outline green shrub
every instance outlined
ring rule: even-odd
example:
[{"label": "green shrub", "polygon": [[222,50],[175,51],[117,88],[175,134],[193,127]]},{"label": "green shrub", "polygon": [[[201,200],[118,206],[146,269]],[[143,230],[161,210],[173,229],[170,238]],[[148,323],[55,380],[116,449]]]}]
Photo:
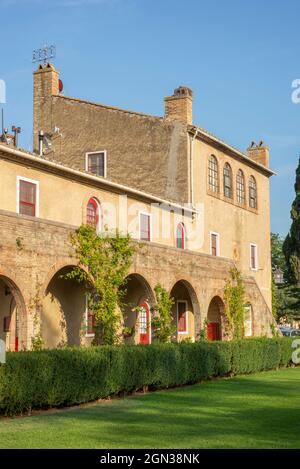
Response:
[{"label": "green shrub", "polygon": [[212,377],[252,373],[289,365],[292,353],[292,338],[254,338],[227,342],[206,342],[174,344],[156,344],[145,346],[105,346],[86,348],[73,348],[13,353],[7,353],[7,363],[0,366],[0,414],[14,415],[29,411],[34,408],[44,408],[74,405],[121,393],[139,390],[146,386],[152,389],[166,388],[199,382]]}]

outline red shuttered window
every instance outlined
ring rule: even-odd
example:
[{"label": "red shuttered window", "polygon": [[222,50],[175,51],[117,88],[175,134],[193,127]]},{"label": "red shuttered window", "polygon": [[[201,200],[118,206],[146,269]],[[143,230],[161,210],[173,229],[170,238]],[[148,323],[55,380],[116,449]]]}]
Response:
[{"label": "red shuttered window", "polygon": [[99,221],[99,207],[97,202],[95,199],[91,198],[88,203],[87,207],[86,220],[87,225],[93,226],[96,228],[98,227]]},{"label": "red shuttered window", "polygon": [[214,256],[219,256],[219,237],[217,233],[211,233],[211,255]]},{"label": "red shuttered window", "polygon": [[22,180],[20,180],[19,187],[19,213],[25,215],[36,216],[36,184]]}]

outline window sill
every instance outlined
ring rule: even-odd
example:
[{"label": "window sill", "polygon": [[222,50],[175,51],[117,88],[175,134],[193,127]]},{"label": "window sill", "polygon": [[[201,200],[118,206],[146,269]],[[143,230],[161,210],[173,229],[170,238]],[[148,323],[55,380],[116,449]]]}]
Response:
[{"label": "window sill", "polygon": [[257,215],[258,213],[258,209],[256,208],[251,208],[249,205],[245,204],[241,204],[238,202],[233,199],[235,198],[230,198],[220,194],[221,193],[217,193],[210,191],[208,188],[207,190],[207,195],[211,196],[217,199],[235,206],[242,209],[253,213]]}]

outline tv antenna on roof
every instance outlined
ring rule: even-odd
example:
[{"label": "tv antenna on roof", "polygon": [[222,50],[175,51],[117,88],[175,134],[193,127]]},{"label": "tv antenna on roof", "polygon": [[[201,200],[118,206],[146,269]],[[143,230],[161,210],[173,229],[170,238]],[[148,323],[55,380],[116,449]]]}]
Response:
[{"label": "tv antenna on roof", "polygon": [[56,55],[56,48],[55,44],[50,46],[44,46],[43,48],[37,49],[33,51],[33,57],[32,62],[35,63],[41,63],[43,62],[45,66],[49,60],[54,58]]}]

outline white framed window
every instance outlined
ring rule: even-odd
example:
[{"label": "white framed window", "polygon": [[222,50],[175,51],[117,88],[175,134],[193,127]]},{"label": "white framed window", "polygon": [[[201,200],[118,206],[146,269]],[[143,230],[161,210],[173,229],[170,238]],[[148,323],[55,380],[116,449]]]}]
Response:
[{"label": "white framed window", "polygon": [[219,174],[218,161],[217,159],[214,155],[210,155],[208,165],[208,176],[209,190],[213,192],[218,193],[219,191]]},{"label": "white framed window", "polygon": [[247,337],[252,337],[253,333],[253,318],[252,307],[250,304],[246,304],[244,308],[244,336]]},{"label": "white framed window", "polygon": [[188,332],[188,302],[185,300],[177,300],[177,330],[178,334],[187,334]]},{"label": "white framed window", "polygon": [[210,254],[213,256],[220,256],[220,237],[219,233],[214,232],[210,232]]},{"label": "white framed window", "polygon": [[16,190],[17,194],[17,204],[16,209],[17,213],[34,217],[39,217],[39,181],[34,180],[26,178],[21,176],[17,176],[17,186]]},{"label": "white framed window", "polygon": [[94,337],[95,335],[95,316],[94,312],[90,311],[89,304],[89,294],[86,294],[85,297],[86,302],[85,303],[85,313],[84,317],[85,333],[85,337],[90,338]]},{"label": "white framed window", "polygon": [[152,225],[151,227],[152,222],[152,218],[151,214],[147,213],[148,212],[139,211],[139,239],[145,241],[151,241],[152,239]]},{"label": "white framed window", "polygon": [[254,271],[257,271],[258,269],[258,252],[257,245],[251,243],[250,246],[250,269]]},{"label": "white framed window", "polygon": [[99,151],[91,152],[86,153],[85,162],[85,170],[93,174],[106,178],[107,176],[107,152],[108,151],[104,150],[103,151]]}]

